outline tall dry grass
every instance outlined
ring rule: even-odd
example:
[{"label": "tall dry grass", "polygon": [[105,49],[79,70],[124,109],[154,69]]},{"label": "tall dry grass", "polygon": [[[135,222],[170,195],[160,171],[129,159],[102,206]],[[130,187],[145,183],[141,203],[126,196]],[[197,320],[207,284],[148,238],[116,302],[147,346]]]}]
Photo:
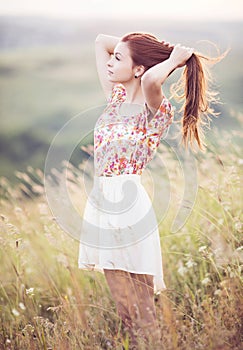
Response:
[{"label": "tall dry grass", "polygon": [[[0,257],[1,269],[1,286],[0,290],[1,316],[0,344],[2,349],[50,349],[54,350],[83,349],[123,349],[129,349],[128,340],[122,332],[113,301],[103,274],[79,270],[77,266],[78,242],[61,230],[52,215],[46,201],[43,184],[43,173],[39,170],[28,168],[25,173],[17,173],[19,184],[15,189],[5,178],[1,178],[1,253]],[[242,271],[243,251],[242,242],[241,179],[243,162],[240,158],[241,153],[240,146],[232,142],[229,135],[225,133],[223,138],[219,137],[217,148],[211,144],[207,153],[201,157],[197,164],[199,188],[192,213],[181,230],[173,234],[169,231],[176,205],[176,196],[165,219],[159,226],[161,237],[165,278],[167,290],[155,298],[157,313],[163,339],[161,349],[171,350],[206,349],[222,350],[231,349],[242,349],[242,318],[243,314],[242,291]],[[80,182],[82,166],[78,169],[70,168],[69,188],[76,206],[83,206]],[[178,192],[180,184],[175,170],[179,165],[170,154],[166,153],[172,175],[171,180],[174,197]],[[161,146],[165,153],[167,147]]]}]

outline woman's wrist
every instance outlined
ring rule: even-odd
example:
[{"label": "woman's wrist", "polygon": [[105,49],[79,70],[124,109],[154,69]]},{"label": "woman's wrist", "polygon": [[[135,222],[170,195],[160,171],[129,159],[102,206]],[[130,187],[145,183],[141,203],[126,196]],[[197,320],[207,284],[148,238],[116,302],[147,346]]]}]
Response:
[{"label": "woman's wrist", "polygon": [[179,64],[180,66],[181,62],[179,62],[173,58],[171,57],[169,57],[167,61],[168,65],[173,68],[171,69],[174,70],[179,67]]},{"label": "woman's wrist", "polygon": [[152,67],[145,72],[142,77],[142,81],[146,81],[146,80],[152,83],[156,82],[162,85],[167,78],[177,67],[177,63],[169,58],[168,59]]}]

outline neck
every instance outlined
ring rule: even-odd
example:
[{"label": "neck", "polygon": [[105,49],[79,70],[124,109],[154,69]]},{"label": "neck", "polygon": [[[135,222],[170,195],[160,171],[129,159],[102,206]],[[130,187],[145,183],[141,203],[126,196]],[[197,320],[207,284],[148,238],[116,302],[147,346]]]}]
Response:
[{"label": "neck", "polygon": [[126,103],[141,104],[141,105],[145,103],[144,98],[140,82],[135,81],[134,83],[133,81],[131,82],[122,83],[122,84],[125,88],[126,92]]}]

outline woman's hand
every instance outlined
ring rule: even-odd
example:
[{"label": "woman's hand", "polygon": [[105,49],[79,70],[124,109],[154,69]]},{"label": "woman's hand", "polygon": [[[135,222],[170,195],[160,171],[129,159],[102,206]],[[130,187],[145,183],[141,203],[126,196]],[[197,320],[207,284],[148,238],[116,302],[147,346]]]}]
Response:
[{"label": "woman's hand", "polygon": [[194,52],[194,49],[189,47],[182,46],[181,44],[176,44],[178,45],[175,45],[173,50],[169,58],[170,61],[174,64],[176,68],[182,67],[186,64],[187,60],[191,57]]},{"label": "woman's hand", "polygon": [[174,46],[174,45],[168,42],[162,41],[161,42],[163,45],[168,47],[169,48],[173,48]]}]

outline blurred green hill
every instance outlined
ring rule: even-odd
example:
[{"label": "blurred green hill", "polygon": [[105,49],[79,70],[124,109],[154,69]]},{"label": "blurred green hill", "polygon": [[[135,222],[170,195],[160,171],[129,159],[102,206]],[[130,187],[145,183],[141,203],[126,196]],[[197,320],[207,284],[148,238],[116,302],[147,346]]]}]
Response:
[{"label": "blurred green hill", "polygon": [[[217,45],[222,52],[230,47],[232,49],[224,60],[212,69],[216,80],[215,88],[219,90],[222,104],[216,107],[222,113],[218,119],[213,120],[214,128],[232,130],[233,134],[241,125],[241,119],[243,108],[242,92],[243,88],[243,45],[240,35],[242,31],[242,23],[190,22],[173,23],[169,21],[119,21],[91,19],[70,20],[52,19],[41,17],[5,17],[0,17],[0,165],[0,176],[5,176],[14,181],[14,170],[23,170],[29,165],[40,168],[44,167],[45,160],[51,141],[67,121],[89,109],[93,109],[104,104],[105,100],[99,83],[95,65],[94,48],[94,40],[99,32],[120,36],[130,31],[141,31],[155,33],[160,39],[175,43],[179,42],[192,46],[206,54],[217,55],[217,51],[213,45],[204,40],[209,40]],[[87,131],[88,135],[83,142],[87,143],[92,142],[92,127],[99,114],[91,118],[83,118],[82,125],[82,132]],[[65,144],[72,142],[72,133],[70,133],[60,146],[65,148]],[[76,161],[81,161],[85,154],[80,151],[76,156]],[[170,77],[169,83],[176,79],[176,74]],[[169,84],[166,84],[166,93],[169,97]]]}]

